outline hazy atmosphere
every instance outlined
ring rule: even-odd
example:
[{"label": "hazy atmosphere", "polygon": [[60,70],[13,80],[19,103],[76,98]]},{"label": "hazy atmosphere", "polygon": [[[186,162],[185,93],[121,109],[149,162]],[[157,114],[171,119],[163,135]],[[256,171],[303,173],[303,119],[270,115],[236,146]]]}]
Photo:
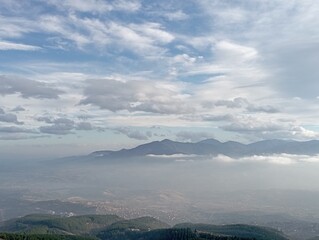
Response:
[{"label": "hazy atmosphere", "polygon": [[241,223],[274,228],[290,237],[281,239],[305,240],[319,235],[319,146],[319,0],[160,0],[0,0],[0,234],[7,224],[3,221],[33,213],[44,213],[65,216],[88,214],[115,214],[124,218],[150,216],[170,224],[186,222],[217,224]]}]

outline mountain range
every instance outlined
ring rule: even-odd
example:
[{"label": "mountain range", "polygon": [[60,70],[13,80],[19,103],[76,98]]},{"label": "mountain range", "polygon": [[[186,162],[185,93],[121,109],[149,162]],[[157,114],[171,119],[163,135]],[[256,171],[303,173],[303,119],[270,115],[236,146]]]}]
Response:
[{"label": "mountain range", "polygon": [[137,147],[129,149],[122,149],[118,151],[103,150],[94,152],[89,155],[90,157],[99,158],[117,158],[138,157],[152,155],[173,155],[177,154],[192,155],[217,155],[222,154],[231,157],[239,157],[257,155],[262,155],[283,154],[281,153],[300,155],[314,155],[319,154],[319,140],[304,141],[282,140],[275,139],[273,140],[265,140],[247,144],[234,141],[221,142],[215,139],[208,139],[194,143],[192,142],[179,142],[166,139],[161,141],[155,141],[137,146]]}]

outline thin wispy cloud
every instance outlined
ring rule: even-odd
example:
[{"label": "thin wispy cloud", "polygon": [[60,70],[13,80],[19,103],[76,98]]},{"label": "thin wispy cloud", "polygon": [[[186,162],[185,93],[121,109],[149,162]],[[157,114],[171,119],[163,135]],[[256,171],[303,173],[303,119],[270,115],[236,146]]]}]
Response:
[{"label": "thin wispy cloud", "polygon": [[12,50],[29,51],[33,51],[40,50],[41,48],[41,47],[24,44],[20,44],[18,43],[8,42],[0,41],[0,51],[3,50]]}]

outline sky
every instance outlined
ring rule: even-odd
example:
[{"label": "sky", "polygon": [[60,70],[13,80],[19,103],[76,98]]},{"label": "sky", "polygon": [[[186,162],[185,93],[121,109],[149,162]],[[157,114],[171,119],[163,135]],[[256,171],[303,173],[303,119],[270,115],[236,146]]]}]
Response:
[{"label": "sky", "polygon": [[164,0],[160,1],[142,0],[32,0],[28,1],[12,0],[0,0],[0,153],[2,157],[55,157],[90,153],[95,150],[128,148],[146,142],[168,138],[173,140],[194,142],[209,138],[225,141],[232,140],[246,143],[267,139],[279,139],[310,140],[319,138],[319,40],[319,1],[311,0]]}]

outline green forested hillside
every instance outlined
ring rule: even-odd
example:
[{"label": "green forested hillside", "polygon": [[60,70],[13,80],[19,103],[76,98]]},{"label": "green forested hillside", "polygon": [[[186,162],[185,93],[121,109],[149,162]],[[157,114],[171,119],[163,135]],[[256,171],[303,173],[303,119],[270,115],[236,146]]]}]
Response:
[{"label": "green forested hillside", "polygon": [[0,232],[8,232],[0,234],[0,239],[8,240],[23,239],[29,240],[66,239],[76,240],[87,239],[116,240],[253,240],[287,240],[280,232],[272,229],[246,225],[225,225],[221,226],[215,225],[185,223],[179,224],[172,228],[167,224],[151,217],[143,217],[129,220],[121,218],[115,215],[89,215],[69,217],[64,217],[53,215],[30,215],[5,222],[0,228]]},{"label": "green forested hillside", "polygon": [[117,230],[105,231],[98,233],[97,237],[103,240],[254,240],[254,238],[245,238],[233,236],[222,236],[209,233],[200,232],[194,231],[188,228],[184,229],[168,228],[170,229],[160,229],[149,231],[143,232],[137,231]]},{"label": "green forested hillside", "polygon": [[4,223],[0,230],[4,231],[17,232],[24,232],[38,234],[45,234],[49,233],[62,234],[81,234],[88,233],[92,230],[102,228],[110,225],[113,223],[123,220],[123,219],[115,215],[90,215],[67,217],[62,217],[54,215],[41,215],[36,214],[32,215],[28,215],[24,217],[17,219],[11,220]]},{"label": "green forested hillside", "polygon": [[319,240],[319,236],[315,237],[308,239],[309,240]]},{"label": "green forested hillside", "polygon": [[157,229],[169,228],[171,226],[154,218],[150,217],[142,217],[140,218],[132,219],[128,220],[124,220],[116,222],[112,224],[106,228],[107,230],[122,229],[130,229],[142,231],[147,231]]},{"label": "green forested hillside", "polygon": [[0,233],[0,239],[7,240],[96,240],[96,238],[91,237],[73,236],[67,235],[47,234],[25,234],[7,233]]},{"label": "green forested hillside", "polygon": [[265,240],[269,239],[276,240],[283,240],[288,239],[280,232],[276,230],[270,228],[255,226],[239,224],[231,225],[218,225],[204,224],[182,223],[183,224],[178,224],[173,227],[178,228],[189,228],[195,231],[206,232],[218,235],[235,236],[240,237],[244,237],[253,238],[257,240]]},{"label": "green forested hillside", "polygon": [[0,239],[3,240],[96,240],[100,239],[105,240],[255,240],[252,238],[244,238],[228,236],[219,236],[207,233],[196,233],[188,229],[162,229],[158,230],[155,230],[143,232],[127,232],[124,234],[119,234],[100,236],[100,238],[96,238],[88,236],[61,235],[55,234],[30,234],[4,233],[0,233]]}]

